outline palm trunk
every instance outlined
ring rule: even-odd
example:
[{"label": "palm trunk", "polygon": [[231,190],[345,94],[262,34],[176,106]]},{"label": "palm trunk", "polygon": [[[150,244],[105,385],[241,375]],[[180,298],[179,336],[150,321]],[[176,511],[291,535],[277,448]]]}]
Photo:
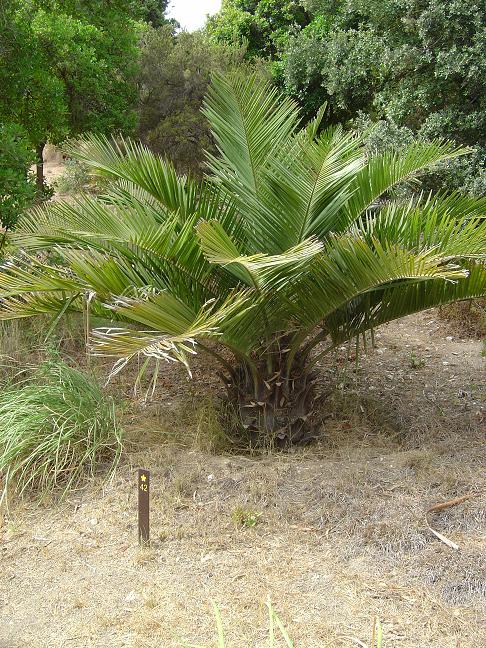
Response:
[{"label": "palm trunk", "polygon": [[284,447],[308,441],[315,437],[317,418],[314,405],[316,400],[314,375],[298,363],[294,363],[292,370],[288,375],[286,366],[287,352],[279,349],[272,352],[270,362],[266,356],[258,363],[256,375],[243,364],[238,365],[232,376],[224,378],[229,404],[232,410],[236,412],[240,430],[252,445]]}]

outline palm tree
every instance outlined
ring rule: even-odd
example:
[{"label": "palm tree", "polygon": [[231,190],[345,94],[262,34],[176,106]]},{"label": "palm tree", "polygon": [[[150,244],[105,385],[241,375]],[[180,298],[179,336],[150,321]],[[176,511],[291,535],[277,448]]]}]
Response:
[{"label": "palm tree", "polygon": [[100,137],[87,137],[76,144],[71,153],[111,181],[107,192],[97,197],[81,196],[71,203],[58,202],[25,214],[12,240],[18,251],[0,269],[1,317],[12,318],[52,312],[56,319],[72,309],[105,318],[109,326],[91,331],[91,346],[95,353],[116,358],[114,373],[134,358],[145,357],[144,363],[176,360],[188,366],[192,353],[207,352],[219,361],[229,397],[248,433],[269,435],[284,442],[302,440],[312,427],[314,368],[320,356],[337,345],[360,336],[393,319],[453,301],[486,295],[486,201],[458,194],[420,195],[406,201],[397,197],[394,187],[412,182],[426,167],[468,152],[443,142],[417,142],[400,151],[366,157],[361,137],[337,127],[320,129],[320,116],[302,129],[297,106],[257,78],[215,77],[204,107],[220,153],[208,157],[208,177],[201,182],[177,175],[172,165],[140,145],[129,141],[114,143]]}]

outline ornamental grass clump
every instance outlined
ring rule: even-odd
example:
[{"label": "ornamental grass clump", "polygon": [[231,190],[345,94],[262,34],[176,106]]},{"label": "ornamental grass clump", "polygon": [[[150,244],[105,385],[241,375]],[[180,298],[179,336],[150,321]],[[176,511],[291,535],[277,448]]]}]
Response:
[{"label": "ornamental grass clump", "polygon": [[61,497],[78,485],[83,478],[94,473],[98,466],[112,471],[118,463],[122,447],[122,432],[117,422],[114,402],[105,396],[95,379],[76,369],[70,367],[58,360],[51,360],[40,366],[29,379],[8,387],[0,393],[0,482],[2,486],[1,501],[14,491],[19,496],[32,492],[41,495],[57,492]]}]

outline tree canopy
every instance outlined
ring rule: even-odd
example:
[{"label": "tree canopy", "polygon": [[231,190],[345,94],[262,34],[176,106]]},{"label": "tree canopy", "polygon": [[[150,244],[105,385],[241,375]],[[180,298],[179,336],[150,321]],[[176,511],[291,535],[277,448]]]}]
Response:
[{"label": "tree canopy", "polygon": [[305,26],[309,21],[309,17],[303,4],[294,0],[223,0],[221,11],[217,14],[209,18],[207,28],[209,33],[218,40],[233,44],[247,44],[248,57],[263,56],[272,56],[280,52],[288,38],[288,34],[293,30]]},{"label": "tree canopy", "polygon": [[42,148],[46,142],[58,143],[68,136],[87,131],[102,132],[131,130],[135,123],[135,110],[136,90],[134,81],[137,63],[137,42],[139,29],[133,17],[133,3],[123,0],[94,2],[90,0],[77,1],[73,0],[7,0],[0,12],[2,31],[1,43],[2,63],[0,70],[0,118],[22,125],[41,163]]},{"label": "tree canopy", "polygon": [[154,27],[157,28],[167,23],[167,19],[165,15],[169,4],[169,0],[133,0],[132,5],[133,11],[135,16]]},{"label": "tree canopy", "polygon": [[0,123],[0,224],[3,230],[0,236],[0,253],[3,253],[3,249],[6,238],[6,232],[13,227],[24,210],[33,203],[36,192],[35,182],[29,168],[34,163],[34,156],[24,132],[18,125],[4,123]]},{"label": "tree canopy", "polygon": [[178,171],[201,174],[205,157],[204,151],[213,148],[209,125],[200,110],[213,73],[226,71],[243,64],[244,48],[238,48],[210,41],[206,34],[199,32],[192,33],[184,32],[174,35],[171,24],[157,29],[145,30],[141,43],[140,69],[138,77],[139,97],[139,119],[136,132],[139,138],[154,151],[170,157]]}]

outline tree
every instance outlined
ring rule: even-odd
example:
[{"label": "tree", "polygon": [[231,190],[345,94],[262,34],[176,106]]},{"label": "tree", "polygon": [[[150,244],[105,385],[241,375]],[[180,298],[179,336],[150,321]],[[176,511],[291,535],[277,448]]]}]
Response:
[{"label": "tree", "polygon": [[209,18],[207,24],[207,31],[217,41],[232,44],[246,44],[248,57],[273,56],[282,49],[291,31],[309,23],[309,17],[302,2],[291,0],[223,0],[220,12]]},{"label": "tree", "polygon": [[[25,215],[13,239],[29,256],[13,256],[0,272],[1,317],[9,319],[50,311],[57,317],[69,310],[87,311],[110,320],[109,326],[92,331],[94,352],[118,358],[113,372],[121,370],[131,359],[162,360],[177,360],[188,366],[193,352],[209,353],[219,361],[230,401],[240,417],[241,426],[254,442],[263,434],[283,444],[310,436],[315,405],[313,369],[323,353],[390,320],[437,305],[486,294],[486,201],[454,193],[422,196],[406,203],[390,196],[395,184],[415,179],[427,166],[466,153],[445,142],[415,142],[399,153],[364,155],[362,139],[337,127],[324,128],[318,135],[319,117],[302,130],[297,105],[254,77],[215,77],[204,108],[218,146],[218,155],[209,157],[211,176],[198,182],[177,175],[173,166],[141,145],[125,141],[117,144],[96,136],[86,137],[72,153],[114,183],[105,196],[80,198],[75,204],[55,203]],[[56,256],[47,263],[35,254],[56,246]]]},{"label": "tree", "polygon": [[16,125],[8,124],[0,124],[0,222],[2,230],[0,237],[0,253],[3,253],[7,232],[13,228],[24,209],[28,207],[33,203],[36,192],[36,186],[29,169],[35,160],[24,132]]},{"label": "tree", "polygon": [[0,116],[23,127],[36,151],[37,161],[37,182],[40,190],[43,186],[43,150],[46,142],[58,143],[70,135],[76,135],[84,131],[107,132],[115,130],[130,131],[135,124],[135,109],[136,92],[134,77],[136,71],[138,27],[131,17],[131,4],[126,0],[81,1],[35,0],[8,0],[0,11],[0,23],[3,27],[1,48],[3,60],[0,70],[0,84],[4,90],[0,97]]},{"label": "tree", "polygon": [[355,117],[359,110],[369,114],[373,120],[383,119],[413,131],[420,138],[446,137],[459,143],[477,147],[476,155],[448,165],[440,183],[486,193],[486,80],[486,16],[482,4],[474,0],[349,0],[345,3],[331,3],[317,0],[311,4],[315,19],[299,33],[291,37],[280,66],[282,81],[290,94],[299,98],[308,114],[312,114],[317,104],[327,100],[333,120],[347,120]]},{"label": "tree", "polygon": [[154,151],[169,157],[180,172],[203,173],[204,151],[213,147],[209,125],[200,110],[213,72],[226,71],[242,64],[244,49],[210,42],[205,34],[182,32],[175,36],[170,24],[157,30],[152,29],[145,32],[141,46],[140,69],[138,80],[140,93],[138,137]]},{"label": "tree", "polygon": [[165,16],[169,4],[168,0],[135,0],[133,3],[133,11],[135,15],[155,28],[157,28],[167,23],[168,21]]}]

